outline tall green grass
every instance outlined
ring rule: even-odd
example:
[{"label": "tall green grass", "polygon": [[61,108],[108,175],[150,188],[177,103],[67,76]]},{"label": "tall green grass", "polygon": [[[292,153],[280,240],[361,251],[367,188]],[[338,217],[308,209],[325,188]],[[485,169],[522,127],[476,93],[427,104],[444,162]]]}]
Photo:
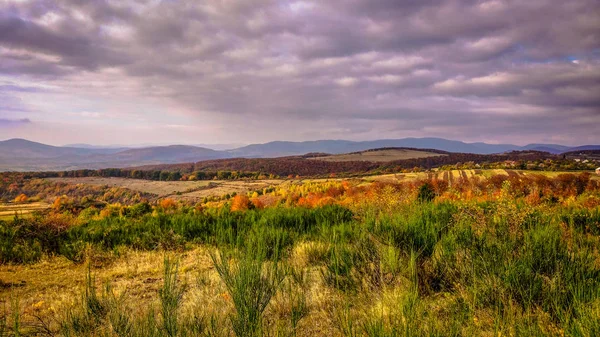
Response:
[{"label": "tall green grass", "polygon": [[[477,336],[481,331],[490,335],[549,335],[596,336],[600,330],[599,209],[557,205],[533,207],[524,203],[503,200],[483,203],[435,202],[424,200],[384,212],[368,211],[360,218],[342,206],[327,206],[319,208],[273,208],[232,213],[226,209],[199,214],[188,212],[130,217],[118,215],[85,223],[44,237],[35,231],[37,224],[23,220],[0,224],[0,250],[2,262],[21,263],[34,261],[44,254],[61,254],[80,262],[86,258],[80,251],[90,247],[111,252],[122,245],[143,250],[159,249],[181,251],[194,244],[210,245],[214,250],[212,261],[232,303],[228,322],[200,311],[194,316],[180,312],[186,288],[180,280],[177,264],[165,259],[163,285],[157,296],[159,307],[132,315],[125,298],[114,296],[109,286],[98,290],[90,272],[80,306],[67,315],[61,331],[66,335],[103,335],[103,330],[121,336],[160,336],[217,335],[255,336],[272,335],[279,331],[294,335],[311,312],[305,275],[309,270],[315,279],[310,281],[331,293],[331,303],[352,303],[344,309],[339,305],[334,318],[340,333],[353,336]],[[305,242],[318,243],[321,253],[308,256],[305,262],[292,261],[294,248]],[[266,318],[271,304],[280,301],[289,307],[286,325]],[[35,247],[31,258],[19,246]],[[295,263],[302,265],[303,270],[290,269]]]},{"label": "tall green grass", "polygon": [[280,287],[288,272],[287,268],[279,263],[279,241],[274,242],[275,247],[270,247],[264,236],[255,234],[249,237],[243,254],[233,261],[221,253],[216,253],[211,256],[216,269],[226,287],[235,307],[235,314],[231,315],[230,319],[234,333],[239,337],[254,337],[263,335],[263,314],[272,299]]}]

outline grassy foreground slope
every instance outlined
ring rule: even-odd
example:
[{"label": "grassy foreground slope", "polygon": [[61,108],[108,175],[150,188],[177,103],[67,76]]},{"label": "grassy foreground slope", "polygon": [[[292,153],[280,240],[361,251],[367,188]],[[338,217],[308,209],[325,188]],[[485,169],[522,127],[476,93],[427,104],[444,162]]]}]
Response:
[{"label": "grassy foreground slope", "polygon": [[58,203],[44,216],[0,222],[0,293],[5,304],[0,327],[5,334],[24,335],[103,336],[487,336],[597,336],[600,332],[600,185],[588,175],[561,175],[551,178],[542,175],[509,173],[485,178],[459,174],[452,182],[434,177],[394,181],[314,181],[280,186],[258,196],[240,194],[216,207],[205,204],[187,205],[167,198],[153,206],[148,204],[93,206],[79,210],[71,205]]}]

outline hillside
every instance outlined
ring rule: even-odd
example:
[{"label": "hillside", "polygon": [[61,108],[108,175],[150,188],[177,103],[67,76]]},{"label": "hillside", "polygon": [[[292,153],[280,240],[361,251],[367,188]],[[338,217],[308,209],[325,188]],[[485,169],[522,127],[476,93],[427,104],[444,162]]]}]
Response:
[{"label": "hillside", "polygon": [[480,143],[468,143],[438,138],[405,138],[403,139],[388,139],[360,142],[341,140],[324,140],[301,142],[285,142],[279,141],[262,144],[254,144],[228,151],[234,157],[271,157],[300,155],[312,152],[318,152],[334,154],[339,154],[364,151],[371,149],[394,147],[402,147],[424,149],[435,149],[450,152],[488,154],[517,150],[522,149],[518,146],[509,144],[503,145],[499,145]]},{"label": "hillside", "polygon": [[318,160],[334,162],[351,162],[355,161],[378,162],[390,162],[400,160],[415,159],[439,156],[447,156],[445,152],[434,150],[424,150],[426,151],[408,148],[384,148],[380,149],[376,149],[344,154],[321,156],[315,156],[308,158],[312,160]]},{"label": "hillside", "polygon": [[223,158],[229,157],[227,153],[200,147],[179,145],[150,147],[135,149],[111,148],[81,148],[52,146],[21,139],[13,139],[0,142],[0,171],[29,171],[52,170],[96,169],[110,167],[124,167],[140,165],[165,164]]},{"label": "hillside", "polygon": [[598,150],[580,150],[567,152],[562,155],[566,157],[566,158],[583,161],[593,161],[600,162],[600,149],[596,149]]},{"label": "hillside", "polygon": [[389,161],[346,161],[322,160],[331,156],[317,155],[317,160],[312,156],[292,156],[276,158],[238,158],[210,160],[193,163],[185,163],[166,165],[152,165],[136,167],[121,170],[117,172],[105,172],[111,176],[130,176],[132,171],[141,171],[142,178],[149,179],[159,171],[176,172],[187,174],[194,172],[205,172],[207,177],[211,177],[220,172],[237,172],[271,174],[278,176],[300,175],[304,177],[313,176],[324,176],[332,174],[356,174],[394,172],[401,170],[414,168],[429,169],[442,166],[466,163],[481,164],[508,161],[533,161],[550,159],[557,160],[561,157],[549,153],[532,151],[519,151],[509,153],[488,155],[461,153],[447,153],[443,155],[428,156],[424,157]]},{"label": "hillside", "polygon": [[215,159],[227,157],[227,154],[222,152],[200,147],[180,145],[174,145],[170,146],[165,146],[126,150],[115,154],[111,159],[118,161],[129,162],[151,161],[173,163],[185,161],[189,161],[211,159]]},{"label": "hillside", "polygon": [[108,154],[117,152],[120,149],[107,149],[101,148],[95,149],[87,148],[65,147],[60,147],[48,145],[23,139],[12,139],[4,141],[0,141],[0,158],[5,159],[11,158],[15,159],[22,158],[30,159],[45,158],[53,158],[71,156],[82,156],[94,154]]}]

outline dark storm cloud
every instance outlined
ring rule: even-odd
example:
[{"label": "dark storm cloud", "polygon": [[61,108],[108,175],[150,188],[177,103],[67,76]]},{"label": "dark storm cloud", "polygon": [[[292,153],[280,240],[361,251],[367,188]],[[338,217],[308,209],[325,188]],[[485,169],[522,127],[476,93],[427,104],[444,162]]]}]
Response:
[{"label": "dark storm cloud", "polygon": [[[546,133],[574,141],[573,134],[583,140],[599,139],[593,126],[600,122],[600,6],[596,0],[555,1],[551,0],[426,1],[366,0],[297,1],[254,0],[250,1],[109,1],[41,1],[8,2],[0,7],[0,74],[12,78],[45,81],[67,91],[90,82],[108,89],[113,81],[123,86],[113,95],[135,92],[140,96],[168,100],[183,106],[184,114],[203,120],[233,120],[237,118],[269,121],[265,125],[297,121],[294,136],[314,135],[315,120],[324,128],[357,131],[347,137],[401,137],[412,131],[414,135],[459,137],[470,131],[485,134],[481,139],[524,142]],[[15,89],[0,86],[0,94],[10,95]]]},{"label": "dark storm cloud", "polygon": [[57,29],[47,29],[37,24],[18,17],[5,15],[0,17],[0,43],[4,46],[10,48],[21,48],[35,52],[45,53],[60,57],[63,65],[91,69],[95,69],[101,66],[117,65],[123,63],[126,59],[115,50],[103,45],[101,37],[94,36],[95,40],[78,32],[78,27],[68,23],[58,25]]}]

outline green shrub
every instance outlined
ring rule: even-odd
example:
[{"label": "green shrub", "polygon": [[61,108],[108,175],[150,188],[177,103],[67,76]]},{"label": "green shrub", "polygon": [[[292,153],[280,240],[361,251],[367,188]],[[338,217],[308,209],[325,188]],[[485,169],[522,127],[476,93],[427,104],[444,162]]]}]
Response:
[{"label": "green shrub", "polygon": [[434,200],[435,196],[435,191],[433,187],[430,183],[424,183],[424,184],[420,186],[418,192],[417,196],[417,200],[422,203],[425,202],[430,202]]},{"label": "green shrub", "polygon": [[159,295],[161,306],[161,310],[163,322],[163,328],[168,337],[174,337],[178,335],[180,321],[178,320],[179,312],[186,286],[180,283],[178,276],[178,263],[173,263],[169,257],[165,256],[164,262],[163,285],[159,291]]},{"label": "green shrub", "polygon": [[36,236],[44,233],[35,233],[33,229],[24,220],[16,219],[12,222],[4,222],[0,221],[0,263],[29,263],[38,261],[41,257],[43,252],[42,243]]},{"label": "green shrub", "polygon": [[287,273],[287,269],[282,266],[276,254],[270,262],[268,256],[269,248],[261,236],[250,236],[244,253],[235,262],[230,262],[228,258],[222,254],[211,254],[215,268],[226,287],[235,307],[235,314],[230,317],[234,333],[239,337],[248,337],[261,336],[263,327],[263,314],[269,303],[279,288]]}]

